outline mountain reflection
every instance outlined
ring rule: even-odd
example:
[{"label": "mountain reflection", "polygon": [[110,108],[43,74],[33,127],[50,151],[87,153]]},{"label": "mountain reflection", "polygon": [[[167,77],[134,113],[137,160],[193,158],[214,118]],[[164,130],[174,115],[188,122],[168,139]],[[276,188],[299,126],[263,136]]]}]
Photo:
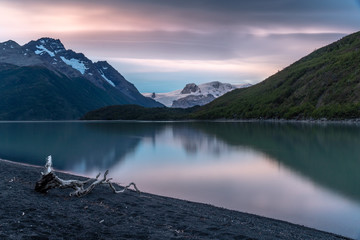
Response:
[{"label": "mountain reflection", "polygon": [[198,124],[192,123],[179,123],[172,126],[172,133],[174,141],[175,141],[182,145],[184,149],[188,155],[195,155],[200,152],[207,152],[217,156],[221,155],[221,153],[225,153],[229,148],[229,145],[222,140],[219,141],[218,137],[216,135],[208,134],[207,132],[197,128]]},{"label": "mountain reflection", "polygon": [[47,155],[53,155],[55,168],[63,170],[69,170],[81,173],[97,170],[109,169],[126,160],[129,155],[135,154],[137,148],[142,141],[151,141],[155,147],[159,141],[167,136],[169,141],[178,146],[182,146],[189,158],[198,154],[207,153],[218,156],[238,148],[247,148],[263,153],[279,163],[321,185],[360,201],[360,190],[358,186],[360,179],[358,171],[360,164],[360,127],[352,125],[341,125],[331,124],[326,126],[322,125],[281,123],[228,123],[194,122],[182,123],[120,122],[29,122],[25,123],[0,123],[0,158],[43,166]]},{"label": "mountain reflection", "polygon": [[140,124],[124,123],[120,124],[112,123],[92,123],[70,122],[31,122],[29,123],[0,123],[0,158],[9,159],[13,161],[24,162],[37,165],[44,165],[46,156],[51,154],[54,159],[54,165],[57,169],[66,170],[74,170],[78,172],[82,172],[89,171],[93,169],[104,169],[109,168],[115,164],[124,160],[127,155],[132,153],[141,141],[146,138],[155,139],[156,133],[166,127],[162,124]]},{"label": "mountain reflection", "polygon": [[219,139],[225,142],[229,145],[247,147],[262,152],[285,166],[315,182],[358,201],[360,201],[360,189],[358,186],[360,179],[359,169],[360,165],[360,127],[353,125],[330,124],[324,125],[315,124],[283,123],[253,123],[208,123],[194,124],[193,127]]}]

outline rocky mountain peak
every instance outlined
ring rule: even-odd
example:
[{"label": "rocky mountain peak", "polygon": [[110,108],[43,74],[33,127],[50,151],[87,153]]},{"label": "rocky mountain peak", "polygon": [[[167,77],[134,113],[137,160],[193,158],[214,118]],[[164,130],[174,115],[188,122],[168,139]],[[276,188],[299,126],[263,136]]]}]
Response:
[{"label": "rocky mountain peak", "polygon": [[210,84],[213,88],[217,89],[222,85],[224,85],[218,81],[213,81],[215,82],[210,82]]},{"label": "rocky mountain peak", "polygon": [[[147,107],[162,107],[163,105],[141,95],[133,84],[127,81],[118,71],[105,61],[94,63],[82,53],[78,53],[70,49],[66,49],[59,39],[45,38],[31,41],[22,46],[11,40],[0,44],[0,64],[1,80],[4,86],[10,86],[1,90],[0,95],[0,103],[0,120],[38,120],[61,119],[76,119],[88,111],[109,105],[130,104],[141,105]],[[13,69],[9,74],[8,69]],[[6,103],[14,103],[10,105]]]},{"label": "rocky mountain peak", "polygon": [[138,92],[134,85],[127,81],[125,81],[125,78],[115,69],[106,61],[99,61],[94,63],[96,70],[100,75],[107,83],[121,91],[130,97],[134,92]]},{"label": "rocky mountain peak", "polygon": [[102,71],[103,72],[109,70],[113,70],[113,67],[106,61],[99,61],[94,63],[98,69]]},{"label": "rocky mountain peak", "polygon": [[197,85],[194,83],[185,84],[187,85],[182,89],[181,89],[166,93],[143,93],[144,96],[149,97],[163,104],[168,107],[173,107],[186,108],[191,107],[197,105],[202,105],[206,104],[210,102],[216,98],[221,96],[228,92],[238,88],[248,87],[248,84],[244,85],[234,85],[227,83],[222,83],[218,81],[214,81],[212,82],[204,83]]},{"label": "rocky mountain peak", "polygon": [[189,83],[191,84],[187,84],[181,92],[181,94],[187,94],[194,93],[200,90],[200,88],[194,83]]},{"label": "rocky mountain peak", "polygon": [[10,49],[8,48],[13,49],[17,49],[22,47],[19,44],[12,40],[8,40],[8,41],[1,43],[0,42],[0,47]]},{"label": "rocky mountain peak", "polygon": [[46,38],[42,38],[36,41],[40,43],[40,44],[47,48],[51,51],[55,52],[56,53],[61,52],[66,50],[64,46],[60,40],[58,39]]},{"label": "rocky mountain peak", "polygon": [[2,43],[0,43],[0,54],[3,56],[7,56],[15,54],[22,54],[22,50],[20,45],[14,41],[10,40],[7,41]]},{"label": "rocky mountain peak", "polygon": [[1,43],[0,44],[0,62],[10,64],[22,66],[27,65],[31,62],[35,62],[33,63],[39,64],[40,62],[35,59],[31,59],[29,62],[29,58],[31,58],[31,54],[27,53],[23,49],[19,44],[12,40],[11,40]]},{"label": "rocky mountain peak", "polygon": [[24,48],[28,50],[28,49],[34,52],[35,54],[40,55],[48,55],[51,57],[55,57],[56,54],[66,51],[65,47],[64,46],[59,39],[47,38],[48,37],[44,38],[41,38],[35,41],[31,41],[28,43],[24,45]]}]

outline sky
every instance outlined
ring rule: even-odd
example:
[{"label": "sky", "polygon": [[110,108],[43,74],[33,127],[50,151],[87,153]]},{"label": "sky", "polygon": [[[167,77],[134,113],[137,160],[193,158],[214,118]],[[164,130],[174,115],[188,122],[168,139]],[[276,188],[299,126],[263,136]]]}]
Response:
[{"label": "sky", "polygon": [[249,83],[256,84],[302,57],[323,46],[337,40],[346,35],[360,30],[360,0],[185,0],[61,0],[57,1],[39,0],[0,0],[0,43],[12,39],[22,45],[30,41],[43,37],[59,38],[67,48],[83,53],[93,61],[106,60],[138,88],[142,92],[165,92],[183,88],[187,82],[199,84],[212,81],[218,81],[239,84]]}]

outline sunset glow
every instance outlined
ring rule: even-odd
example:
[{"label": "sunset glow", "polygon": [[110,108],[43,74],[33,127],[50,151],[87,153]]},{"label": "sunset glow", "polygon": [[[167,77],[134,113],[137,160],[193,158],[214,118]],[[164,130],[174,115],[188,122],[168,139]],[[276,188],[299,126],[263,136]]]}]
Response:
[{"label": "sunset glow", "polygon": [[107,60],[112,64],[131,82],[142,92],[157,92],[174,90],[189,82],[202,83],[216,80],[232,83],[257,83],[300,58],[320,47],[359,29],[360,11],[357,0],[336,1],[334,0],[304,1],[300,3],[289,1],[242,1],[228,0],[226,4],[211,0],[204,4],[199,1],[183,1],[179,2],[159,0],[145,1],[138,0],[72,1],[61,1],[51,2],[43,0],[26,1],[22,0],[18,1],[2,0],[0,7],[0,41],[14,40],[21,44],[43,37],[59,38],[67,48],[83,53],[93,60]]}]

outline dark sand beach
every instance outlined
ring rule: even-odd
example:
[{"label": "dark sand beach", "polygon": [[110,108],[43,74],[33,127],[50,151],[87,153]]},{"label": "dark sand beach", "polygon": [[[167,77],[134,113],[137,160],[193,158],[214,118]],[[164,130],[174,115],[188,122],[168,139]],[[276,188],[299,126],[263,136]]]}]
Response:
[{"label": "dark sand beach", "polygon": [[[114,194],[107,185],[98,186],[88,195],[81,198],[69,197],[70,189],[54,189],[45,194],[41,194],[34,191],[35,182],[40,178],[41,167],[28,166],[1,160],[0,165],[0,197],[1,201],[0,216],[0,239],[123,239],[219,239],[223,240],[230,239],[238,240],[247,239],[349,239],[340,236],[285,222],[202,204],[144,193],[139,194],[133,191],[128,191],[122,194]],[[84,178],[56,172],[58,176],[64,179],[84,179]]]}]

